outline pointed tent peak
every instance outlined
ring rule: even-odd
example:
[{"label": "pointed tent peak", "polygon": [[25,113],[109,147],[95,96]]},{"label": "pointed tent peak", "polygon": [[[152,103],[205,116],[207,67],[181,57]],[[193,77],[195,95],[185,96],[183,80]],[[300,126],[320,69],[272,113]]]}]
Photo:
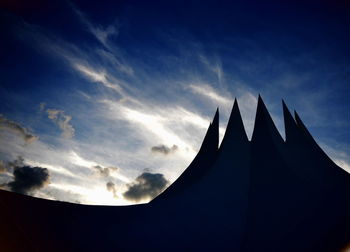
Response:
[{"label": "pointed tent peak", "polygon": [[238,110],[238,112],[240,112],[239,109],[239,107],[237,99],[235,97],[232,109],[231,113],[230,117],[231,116],[233,111]]},{"label": "pointed tent peak", "polygon": [[263,100],[261,95],[259,93],[258,95],[258,105],[257,106],[258,108],[262,106],[265,107],[266,110],[266,107]]},{"label": "pointed tent peak", "polygon": [[257,108],[256,112],[255,123],[252,137],[252,141],[256,141],[259,138],[265,138],[268,133],[274,140],[279,142],[283,142],[283,138],[281,136],[274,123],[270,114],[267,109],[265,104],[260,94],[259,93]]},{"label": "pointed tent peak", "polygon": [[296,111],[294,109],[294,115],[296,123],[299,127],[307,132],[311,137],[311,135],[305,125]]},{"label": "pointed tent peak", "polygon": [[286,108],[288,111],[288,107],[285,102],[283,98],[282,101],[282,105],[284,110]]},{"label": "pointed tent peak", "polygon": [[235,133],[239,133],[241,134],[247,139],[248,139],[246,134],[243,122],[240,111],[237,99],[235,99],[234,102],[231,112],[227,127],[228,128],[226,129],[238,131]]},{"label": "pointed tent peak", "polygon": [[242,144],[242,142],[248,142],[248,138],[246,133],[241,115],[237,100],[235,99],[229,119],[224,137],[221,144],[220,149],[226,145],[231,144]]},{"label": "pointed tent peak", "polygon": [[292,116],[288,107],[283,98],[282,101],[283,113],[285,113],[291,116],[293,119],[294,120],[293,116]]},{"label": "pointed tent peak", "polygon": [[257,111],[257,115],[258,117],[258,113],[264,113],[262,114],[268,117],[271,117],[262,98],[260,94],[259,94],[258,98]]},{"label": "pointed tent peak", "polygon": [[282,102],[283,110],[284,117],[286,120],[286,116],[292,118],[294,122],[294,119],[291,114],[288,108],[288,107],[283,99],[282,98]]},{"label": "pointed tent peak", "polygon": [[203,141],[202,143],[201,150],[202,148],[209,149],[218,149],[219,137],[219,112],[218,107],[216,111],[216,112],[212,121],[211,121],[205,136]]},{"label": "pointed tent peak", "polygon": [[335,164],[318,144],[305,125],[301,119],[296,111],[294,111],[295,119],[297,125],[300,133],[302,135],[301,140],[307,141],[309,145],[308,146],[318,153],[319,156],[317,157],[322,157],[326,159],[329,162],[333,164]]},{"label": "pointed tent peak", "polygon": [[296,123],[300,130],[315,142],[315,141],[305,125],[301,119],[296,111],[294,109],[294,114]]},{"label": "pointed tent peak", "polygon": [[299,126],[304,126],[304,125],[298,114],[296,110],[294,110],[294,116],[296,121]]},{"label": "pointed tent peak", "polygon": [[258,109],[265,111],[269,114],[265,104],[263,100],[261,95],[259,93],[258,98],[257,110],[260,110]]},{"label": "pointed tent peak", "polygon": [[212,124],[217,123],[219,119],[219,107],[217,107],[215,114],[213,119]]},{"label": "pointed tent peak", "polygon": [[306,139],[312,143],[316,146],[321,149],[318,145],[317,143],[305,125],[301,119],[296,111],[294,109],[294,114],[296,123],[299,129]]},{"label": "pointed tent peak", "polygon": [[285,132],[286,138],[286,142],[291,140],[295,138],[296,140],[298,133],[298,131],[296,123],[287,106],[283,99],[282,100],[283,112],[284,118]]},{"label": "pointed tent peak", "polygon": [[214,123],[219,125],[219,107],[217,107],[215,113],[213,120],[213,125]]},{"label": "pointed tent peak", "polygon": [[196,156],[188,167],[173,184],[172,184],[161,194],[151,202],[155,202],[166,199],[170,195],[176,195],[184,192],[187,188],[191,186],[204,176],[212,166],[213,162],[216,160],[218,151],[219,135],[219,114],[217,110],[213,119],[208,128],[202,143],[199,151]]},{"label": "pointed tent peak", "polygon": [[217,107],[215,114],[212,121],[210,125],[216,133],[216,130],[218,135],[219,133],[218,134],[219,128],[219,108]]},{"label": "pointed tent peak", "polygon": [[231,111],[230,117],[229,120],[229,122],[232,116],[234,111],[238,111],[239,115],[240,113],[240,111],[237,98],[235,98],[233,104]]}]

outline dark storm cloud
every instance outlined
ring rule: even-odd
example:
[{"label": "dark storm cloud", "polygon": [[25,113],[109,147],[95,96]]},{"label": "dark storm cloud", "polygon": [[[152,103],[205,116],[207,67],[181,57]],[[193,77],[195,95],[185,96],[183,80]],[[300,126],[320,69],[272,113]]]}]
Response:
[{"label": "dark storm cloud", "polygon": [[2,129],[11,131],[21,136],[25,142],[29,144],[30,143],[38,139],[38,137],[28,132],[28,130],[16,122],[13,121],[8,119],[2,115],[0,113],[0,130]]},{"label": "dark storm cloud", "polygon": [[166,180],[163,174],[155,173],[151,173],[145,172],[140,175],[140,176],[136,178],[135,182],[128,185],[128,189],[127,191],[123,193],[124,198],[134,201],[139,201],[145,199],[152,199],[156,197],[158,195],[165,189],[169,182],[170,181]]},{"label": "dark storm cloud", "polygon": [[49,172],[47,168],[37,167],[25,166],[21,166],[23,167],[14,167],[14,171],[13,173],[14,177],[13,181],[7,184],[8,188],[14,192],[25,194],[29,194],[34,191],[40,189],[44,187],[49,183],[49,179],[50,177]]},{"label": "dark storm cloud", "polygon": [[106,185],[108,191],[113,193],[113,197],[117,197],[115,185],[114,183],[110,181],[110,183],[109,181]]},{"label": "dark storm cloud", "polygon": [[102,167],[98,165],[97,166],[93,166],[93,167],[98,173],[100,175],[103,177],[107,177],[109,176],[111,172],[117,171],[120,169],[117,167]]},{"label": "dark storm cloud", "polygon": [[163,145],[153,146],[151,149],[152,152],[155,153],[161,153],[165,155],[167,155],[171,153],[174,153],[178,148],[178,146],[177,145],[173,145],[171,148],[166,146],[167,145],[161,144]]}]

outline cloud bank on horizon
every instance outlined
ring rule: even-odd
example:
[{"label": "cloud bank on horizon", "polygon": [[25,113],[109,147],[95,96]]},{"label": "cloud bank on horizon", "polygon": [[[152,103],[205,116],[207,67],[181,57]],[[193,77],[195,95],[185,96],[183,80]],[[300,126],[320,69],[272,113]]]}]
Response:
[{"label": "cloud bank on horizon", "polygon": [[[0,122],[0,186],[4,188],[45,198],[89,204],[121,205],[147,202],[163,190],[180,175],[197,153],[216,106],[220,108],[220,136],[222,140],[234,97],[238,99],[245,126],[249,137],[252,133],[258,93],[262,94],[279,130],[283,134],[281,98],[298,111],[316,139],[338,165],[350,172],[350,134],[347,130],[350,124],[349,82],[350,72],[348,61],[350,57],[348,27],[344,23],[348,18],[336,4],[326,9],[334,18],[327,17],[306,5],[277,5],[276,10],[270,10],[268,6],[250,6],[242,2],[212,5],[204,2],[201,7],[189,1],[187,8],[174,4],[142,5],[105,3],[97,8],[88,4],[52,2],[53,7],[43,6],[26,10],[10,4],[0,10],[0,19],[5,25],[0,31],[4,46],[0,49],[4,59],[0,64],[1,99]],[[153,16],[148,11],[152,5],[155,10]],[[19,156],[23,163],[14,165]]]}]

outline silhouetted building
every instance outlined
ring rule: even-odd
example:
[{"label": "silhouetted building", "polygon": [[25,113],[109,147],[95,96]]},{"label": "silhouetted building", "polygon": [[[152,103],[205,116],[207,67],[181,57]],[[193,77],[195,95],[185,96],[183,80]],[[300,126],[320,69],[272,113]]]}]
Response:
[{"label": "silhouetted building", "polygon": [[160,195],[148,204],[116,207],[80,205],[39,199],[0,190],[0,212],[1,219],[0,248],[47,251],[88,251],[148,249],[177,251],[184,248],[202,250],[264,251],[338,251],[350,241],[350,175],[335,164],[316,143],[297,114],[293,118],[283,101],[283,106],[286,137],[284,141],[274,124],[260,96],[259,97],[255,123],[251,142],[247,137],[236,99],[235,100],[224,138],[219,149],[219,112],[217,111],[209,127],[199,152],[190,165],[176,181]]}]

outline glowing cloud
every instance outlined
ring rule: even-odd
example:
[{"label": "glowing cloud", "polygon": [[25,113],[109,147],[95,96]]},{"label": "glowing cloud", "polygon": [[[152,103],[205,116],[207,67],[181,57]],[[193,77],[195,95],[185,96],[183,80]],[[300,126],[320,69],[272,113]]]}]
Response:
[{"label": "glowing cloud", "polygon": [[29,131],[18,123],[8,119],[2,115],[0,113],[0,130],[7,130],[17,134],[21,136],[26,143],[29,144],[38,139],[38,137],[29,132]]},{"label": "glowing cloud", "polygon": [[71,124],[70,123],[70,122],[72,118],[71,116],[65,114],[64,110],[48,109],[46,111],[48,115],[48,118],[52,120],[55,124],[57,124],[62,131],[62,136],[65,138],[71,138],[74,136],[75,130]]}]

